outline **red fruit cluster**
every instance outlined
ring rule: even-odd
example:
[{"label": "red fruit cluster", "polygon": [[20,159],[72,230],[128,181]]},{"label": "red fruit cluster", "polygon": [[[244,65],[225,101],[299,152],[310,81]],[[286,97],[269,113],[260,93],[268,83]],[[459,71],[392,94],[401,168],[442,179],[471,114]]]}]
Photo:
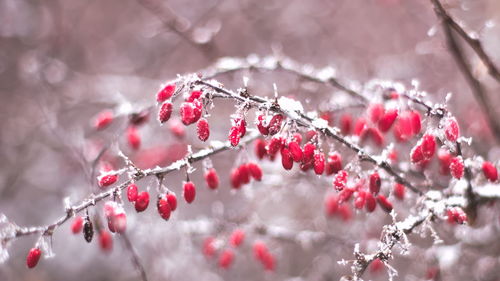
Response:
[{"label": "red fruit cluster", "polygon": [[280,132],[284,118],[284,116],[280,114],[273,115],[268,124],[266,124],[265,120],[266,119],[264,115],[259,115],[257,118],[257,127],[259,131],[262,135],[270,135],[272,136]]},{"label": "red fruit cluster", "polygon": [[242,164],[236,168],[233,169],[230,175],[231,184],[233,189],[238,189],[244,184],[248,184],[252,178],[258,181],[262,180],[262,170],[258,164],[251,162],[249,163]]},{"label": "red fruit cluster", "polygon": [[119,206],[116,202],[110,201],[109,201],[104,204],[104,213],[107,220],[109,230],[112,232],[123,233],[125,232],[127,226],[127,222],[126,215],[122,206]]},{"label": "red fruit cluster", "polygon": [[436,147],[436,141],[434,136],[430,134],[425,134],[416,146],[412,150],[410,156],[412,162],[420,165],[421,166],[425,166],[431,159],[435,153]]},{"label": "red fruit cluster", "polygon": [[461,208],[457,207],[452,207],[454,208],[449,208],[447,211],[448,222],[454,224],[452,223],[463,224],[467,221],[467,216],[466,214]]},{"label": "red fruit cluster", "polygon": [[135,184],[131,183],[127,188],[127,198],[129,202],[133,203],[134,206],[137,212],[142,212],[142,211],[146,210],[149,204],[149,193],[146,191],[138,192],[138,188]]},{"label": "red fruit cluster", "polygon": [[264,242],[260,241],[258,241],[254,243],[253,248],[254,255],[257,260],[261,263],[265,270],[272,271],[274,271],[275,267],[275,259],[273,255],[270,252],[267,246]]}]

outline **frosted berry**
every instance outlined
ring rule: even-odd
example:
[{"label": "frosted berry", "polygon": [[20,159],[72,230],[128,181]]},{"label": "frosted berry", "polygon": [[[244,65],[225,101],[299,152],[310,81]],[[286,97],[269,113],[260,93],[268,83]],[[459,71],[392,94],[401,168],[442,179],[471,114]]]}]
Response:
[{"label": "frosted berry", "polygon": [[436,143],[435,138],[433,135],[427,134],[422,137],[421,147],[422,153],[425,159],[430,159],[434,155],[436,148]]},{"label": "frosted berry", "polygon": [[341,170],[342,170],[342,159],[341,155],[337,152],[333,152],[330,156],[329,154],[328,160],[326,166],[326,174],[329,175],[336,173]]},{"label": "frosted berry", "polygon": [[184,182],[183,187],[183,194],[185,201],[189,204],[193,202],[195,198],[196,194],[196,188],[193,182],[189,181],[188,182]]},{"label": "frosted berry", "polygon": [[240,229],[237,229],[233,231],[229,239],[230,243],[233,247],[239,247],[244,241],[245,237],[245,233],[244,231]]},{"label": "frosted berry", "polygon": [[201,97],[202,93],[201,91],[195,90],[196,91],[192,91],[189,96],[184,100],[187,102],[193,102]]},{"label": "frosted berry", "polygon": [[455,118],[449,118],[445,120],[444,129],[446,138],[450,141],[452,142],[456,142],[460,134],[459,126]]},{"label": "frosted berry", "polygon": [[142,212],[148,208],[149,202],[150,199],[149,194],[147,191],[143,191],[139,193],[135,202],[135,208],[137,212]]},{"label": "frosted berry", "polygon": [[293,141],[300,145],[302,142],[302,135],[299,133],[297,132],[293,134],[292,137],[292,141]]},{"label": "frosted berry", "polygon": [[255,142],[255,153],[258,159],[263,159],[264,157],[267,153],[266,147],[266,143],[265,141],[261,139],[257,139]]},{"label": "frosted berry", "polygon": [[457,179],[461,179],[464,173],[464,166],[462,158],[459,156],[451,159],[450,166],[449,165],[450,171],[452,176]]},{"label": "frosted berry", "polygon": [[378,204],[382,207],[382,209],[388,213],[392,212],[393,206],[392,204],[384,195],[380,194],[377,196],[377,200]]},{"label": "frosted berry", "polygon": [[290,141],[292,142],[288,143],[288,148],[292,156],[294,162],[301,162],[303,157],[303,153],[302,150],[297,142],[293,141]]},{"label": "frosted berry", "polygon": [[171,211],[175,211],[177,207],[177,198],[175,194],[171,192],[169,193],[168,193],[166,197],[168,202],[171,209]]},{"label": "frosted berry", "polygon": [[201,117],[203,112],[203,105],[201,101],[197,99],[192,102],[193,111],[193,115],[194,119],[193,118],[192,123],[194,123],[198,121]]},{"label": "frosted berry", "polygon": [[485,177],[491,182],[496,182],[498,179],[498,172],[495,166],[491,162],[485,161],[482,165],[482,170]]},{"label": "frosted berry", "polygon": [[410,158],[412,163],[418,163],[424,160],[424,155],[422,151],[422,147],[421,145],[417,145],[411,150],[410,154]]},{"label": "frosted berry", "polygon": [[458,207],[454,207],[447,210],[448,222],[453,223],[463,224],[467,221],[467,217],[466,213],[460,208]]},{"label": "frosted berry", "polygon": [[273,137],[269,142],[267,151],[269,155],[274,155],[282,148],[283,144],[283,139],[279,137]]},{"label": "frosted berry", "polygon": [[108,174],[106,175],[102,175],[98,177],[98,183],[101,188],[103,188],[111,185],[115,183],[118,179],[118,175],[114,174]]},{"label": "frosted berry", "polygon": [[279,114],[277,114],[273,116],[269,123],[268,129],[269,133],[269,135],[274,135],[278,133],[281,129],[281,125],[284,118],[283,115]]},{"label": "frosted berry", "polygon": [[289,170],[292,169],[293,165],[293,160],[292,156],[290,152],[287,148],[283,147],[281,150],[281,153],[282,165],[285,170]]},{"label": "frosted berry", "polygon": [[126,134],[128,143],[131,148],[135,150],[138,150],[140,147],[141,143],[141,139],[137,129],[135,126],[130,126],[127,130]]},{"label": "frosted berry", "polygon": [[113,243],[111,235],[107,230],[103,229],[102,228],[99,232],[99,244],[101,249],[105,252],[110,252],[112,249]]},{"label": "frosted berry", "polygon": [[263,173],[261,168],[258,164],[251,162],[247,164],[248,169],[251,175],[255,180],[260,181],[261,181]]},{"label": "frosted berry", "polygon": [[378,122],[378,129],[382,132],[384,133],[388,131],[391,127],[396,119],[398,115],[398,110],[396,109],[389,109],[384,113]]},{"label": "frosted berry", "polygon": [[410,114],[411,126],[413,134],[416,135],[420,133],[421,129],[421,116],[419,112],[414,110],[410,112]]},{"label": "frosted berry", "polygon": [[234,254],[232,250],[230,249],[225,249],[221,254],[219,258],[219,266],[224,269],[226,269],[230,267],[234,259]]},{"label": "frosted berry", "polygon": [[369,186],[370,192],[376,195],[379,193],[381,185],[381,180],[379,174],[376,172],[375,172],[371,174],[369,180]]},{"label": "frosted berry", "polygon": [[312,164],[314,160],[314,155],[316,148],[317,147],[313,144],[309,142],[305,144],[303,148],[303,158],[302,163],[308,164]]},{"label": "frosted berry", "polygon": [[195,122],[195,115],[194,108],[192,104],[192,103],[185,102],[181,104],[180,109],[180,115],[182,123],[187,126]]},{"label": "frosted berry", "polygon": [[156,98],[157,102],[161,103],[170,98],[171,98],[174,93],[176,88],[175,84],[169,84],[164,87],[157,93]]},{"label": "frosted berry", "polygon": [[129,184],[127,188],[127,198],[129,202],[135,202],[137,200],[138,194],[138,189],[137,185],[133,184]]},{"label": "frosted berry", "polygon": [[259,115],[257,118],[257,127],[260,133],[265,136],[269,134],[269,126],[267,126],[264,124],[265,120],[265,116],[263,115]]},{"label": "frosted berry", "polygon": [[97,130],[101,130],[109,126],[113,120],[114,119],[113,112],[108,110],[106,110],[99,113],[96,118],[95,123],[94,125]]},{"label": "frosted berry", "polygon": [[219,183],[219,179],[216,170],[213,168],[211,168],[206,171],[204,176],[206,183],[209,188],[213,190],[218,188]]},{"label": "frosted berry", "polygon": [[40,249],[38,248],[32,248],[28,253],[26,260],[27,267],[30,268],[34,268],[37,264],[38,263],[42,253]]},{"label": "frosted berry", "polygon": [[359,191],[355,197],[354,202],[354,204],[355,208],[360,209],[362,209],[364,206],[366,202],[366,192],[364,191]]},{"label": "frosted berry", "polygon": [[81,233],[81,232],[83,228],[83,218],[80,216],[76,216],[73,220],[72,224],[71,225],[71,230],[73,234],[76,234]]},{"label": "frosted berry", "polygon": [[342,170],[338,172],[334,178],[333,185],[336,190],[340,191],[344,189],[346,187],[348,174],[345,170]]},{"label": "frosted berry", "polygon": [[405,195],[405,187],[404,185],[399,183],[395,183],[393,191],[394,196],[398,199],[401,200],[403,200]]},{"label": "frosted berry", "polygon": [[158,197],[157,204],[157,208],[158,212],[163,219],[168,221],[170,217],[171,213],[171,208],[165,195],[162,195]]},{"label": "frosted berry", "polygon": [[173,110],[173,106],[172,103],[168,102],[166,102],[161,105],[158,115],[158,119],[160,122],[161,123],[167,122],[170,118]]},{"label": "frosted berry", "polygon": [[234,126],[232,127],[231,128],[229,134],[229,140],[232,146],[235,147],[239,144],[240,140],[240,130],[238,127]]},{"label": "frosted berry", "polygon": [[345,187],[347,188],[343,188],[338,194],[338,203],[341,204],[341,203],[349,201],[354,193],[354,189],[353,189],[349,187]]},{"label": "frosted berry", "polygon": [[318,152],[314,154],[314,170],[317,175],[322,175],[325,169],[325,157],[323,153],[319,152]]},{"label": "frosted berry", "polygon": [[208,121],[206,119],[202,118],[197,123],[197,132],[198,138],[202,141],[206,141],[209,137],[210,133]]},{"label": "frosted berry", "polygon": [[108,226],[111,225],[113,229],[113,232],[122,233],[126,231],[127,224],[127,220],[126,215],[122,208],[118,208],[120,209],[109,219],[108,220]]}]

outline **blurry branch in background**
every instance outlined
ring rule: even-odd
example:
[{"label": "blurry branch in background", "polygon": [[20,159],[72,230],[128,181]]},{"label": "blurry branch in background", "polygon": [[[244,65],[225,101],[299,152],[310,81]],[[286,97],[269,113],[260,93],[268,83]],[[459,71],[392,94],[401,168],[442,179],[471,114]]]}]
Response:
[{"label": "blurry branch in background", "polygon": [[495,110],[491,107],[491,103],[480,82],[474,76],[466,60],[465,56],[458,43],[452,31],[454,30],[458,34],[470,45],[486,66],[490,75],[500,83],[500,76],[492,61],[486,54],[482,48],[479,40],[472,38],[451,18],[438,0],[431,0],[434,6],[435,13],[441,21],[442,27],[444,31],[447,45],[460,70],[463,74],[473,93],[486,114],[486,118],[494,136],[499,143],[500,141],[500,123],[498,118],[495,113]]},{"label": "blurry branch in background", "polygon": [[139,256],[138,255],[126,233],[121,233],[120,236],[124,242],[125,246],[125,247],[130,254],[131,256],[132,261],[135,267],[136,267],[140,274],[141,278],[142,281],[146,281],[148,280],[144,266],[143,266]]}]

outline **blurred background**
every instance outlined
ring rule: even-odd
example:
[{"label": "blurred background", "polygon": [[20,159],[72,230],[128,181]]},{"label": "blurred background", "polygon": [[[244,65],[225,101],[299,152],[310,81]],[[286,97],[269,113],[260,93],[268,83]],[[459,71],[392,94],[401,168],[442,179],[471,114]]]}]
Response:
[{"label": "blurred background", "polygon": [[[98,189],[90,177],[89,164],[102,144],[114,140],[111,153],[118,147],[145,166],[169,163],[182,157],[188,142],[196,148],[203,147],[192,127],[187,129],[185,139],[175,138],[168,129],[153,122],[141,128],[142,148],[137,152],[126,147],[119,121],[106,131],[96,133],[92,127],[93,117],[104,108],[123,113],[153,105],[160,84],[181,74],[199,71],[225,56],[271,55],[278,51],[302,64],[335,67],[337,77],[349,85],[359,85],[375,78],[401,81],[407,85],[415,78],[434,102],[444,102],[447,92],[454,94],[448,106],[456,115],[465,135],[474,137],[473,150],[487,159],[496,160],[500,154],[479,106],[446,47],[444,37],[430,1],[386,0],[259,0],[171,0],[81,0],[61,1],[0,0],[0,189],[0,210],[9,220],[23,226],[49,224],[64,213],[63,199],[69,197],[74,204]],[[146,212],[138,215],[126,204],[129,221],[127,233],[142,260],[150,280],[336,280],[350,272],[349,266],[338,265],[337,261],[352,258],[354,244],[359,242],[364,250],[375,251],[382,227],[391,220],[379,209],[375,215],[355,214],[349,222],[325,219],[322,203],[327,180],[295,172],[286,172],[271,162],[262,163],[267,179],[261,183],[253,183],[237,194],[229,190],[228,172],[236,159],[243,157],[255,158],[250,146],[247,153],[225,152],[211,159],[221,178],[221,188],[216,193],[206,189],[201,176],[202,165],[198,163],[192,180],[200,187],[197,199],[189,208],[184,201],[168,223],[157,215],[153,203]],[[24,237],[9,246],[10,258],[0,266],[0,280],[138,280],[138,275],[121,240],[115,236],[113,253],[105,255],[94,241],[90,246],[81,237],[70,234],[69,222],[55,232],[53,242],[54,258],[43,259],[34,270],[26,270],[25,256],[38,237]],[[433,265],[441,269],[440,280],[499,280],[500,251],[498,219],[489,210],[490,232],[481,234],[487,244],[456,244],[465,229],[446,226],[438,231],[446,244],[432,247],[432,240],[413,235],[410,255],[397,257],[393,265],[399,272],[398,280],[424,280]],[[333,238],[310,243],[272,239],[250,230],[244,247],[236,253],[235,263],[228,271],[218,268],[215,261],[203,257],[201,244],[215,222],[222,222],[216,229],[219,236],[224,237],[236,227],[248,227],[249,221],[296,231],[315,229],[330,233]],[[242,86],[243,76],[249,76],[251,90],[263,96],[272,96],[275,82],[280,93],[304,100],[310,110],[342,93],[323,86],[311,85],[285,73],[254,74],[244,72],[220,77],[227,87],[234,89]],[[500,66],[500,0],[451,0],[445,2],[447,10],[479,36],[488,54]],[[489,77],[485,68],[468,47],[463,46],[474,74],[483,84],[496,109],[500,103],[500,85]],[[218,103],[211,116],[211,139],[224,140],[231,125],[228,116],[235,110],[231,102]],[[257,239],[266,240],[277,261],[276,272],[265,272],[253,258],[251,243]],[[181,195],[182,173],[172,173],[166,180],[166,185]],[[367,273],[366,279],[386,280],[385,270]],[[147,178],[138,185],[154,190],[155,181]],[[409,210],[399,205],[402,219]],[[190,233],[189,221],[198,230]]]}]

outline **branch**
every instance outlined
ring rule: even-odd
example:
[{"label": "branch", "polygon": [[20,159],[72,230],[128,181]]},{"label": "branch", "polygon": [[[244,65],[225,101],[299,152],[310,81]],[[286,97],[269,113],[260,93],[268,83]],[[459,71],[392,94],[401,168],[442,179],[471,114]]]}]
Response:
[{"label": "branch", "polygon": [[131,254],[131,258],[133,263],[139,272],[141,277],[141,281],[148,281],[145,269],[144,268],[139,257],[126,233],[122,233],[120,236],[122,238],[127,249]]}]

